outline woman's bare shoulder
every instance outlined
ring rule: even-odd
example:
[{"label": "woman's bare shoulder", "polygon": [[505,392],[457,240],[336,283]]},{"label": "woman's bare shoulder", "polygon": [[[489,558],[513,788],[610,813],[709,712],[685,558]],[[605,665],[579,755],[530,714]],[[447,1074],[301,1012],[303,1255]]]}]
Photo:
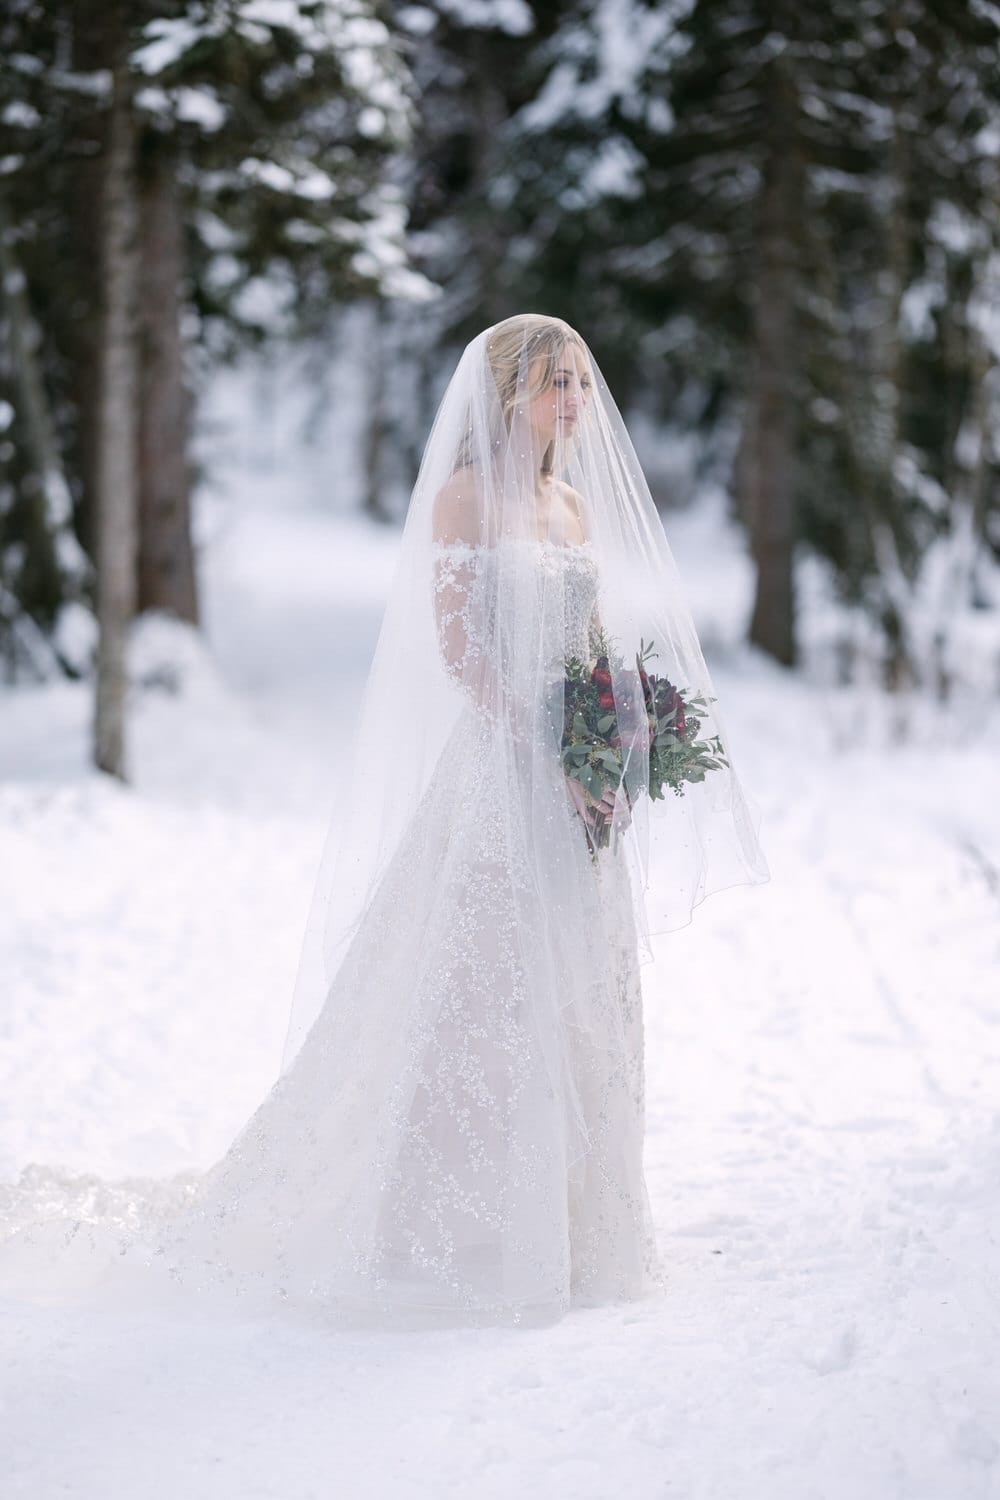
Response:
[{"label": "woman's bare shoulder", "polygon": [[434,499],[432,528],[435,541],[478,543],[481,539],[481,499],[475,475],[470,466],[455,471],[438,491]]},{"label": "woman's bare shoulder", "polygon": [[578,541],[588,541],[592,534],[588,504],[583,495],[566,482],[558,481],[559,489],[571,519],[575,518],[579,527]]}]

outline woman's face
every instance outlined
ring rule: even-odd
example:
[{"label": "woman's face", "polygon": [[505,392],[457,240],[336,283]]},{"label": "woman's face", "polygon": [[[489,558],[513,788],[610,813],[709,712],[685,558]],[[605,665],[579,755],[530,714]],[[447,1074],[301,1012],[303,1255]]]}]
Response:
[{"label": "woman's face", "polygon": [[[552,383],[526,404],[526,413],[539,446],[543,450],[558,436],[565,438],[572,436],[582,418],[591,393],[592,379],[584,352],[575,344],[568,342],[558,354]],[[528,367],[528,382],[531,387],[543,376],[546,360],[541,357]]]}]

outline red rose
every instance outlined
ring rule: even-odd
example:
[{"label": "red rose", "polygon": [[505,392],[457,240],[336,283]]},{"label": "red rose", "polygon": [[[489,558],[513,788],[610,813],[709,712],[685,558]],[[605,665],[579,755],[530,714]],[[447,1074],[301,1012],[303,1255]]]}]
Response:
[{"label": "red rose", "polygon": [[679,693],[674,689],[672,695],[671,705],[675,712],[673,731],[679,738],[684,736],[686,722],[683,701]]},{"label": "red rose", "polygon": [[658,719],[674,715],[669,728],[679,739],[685,734],[686,722],[684,703],[678,690],[664,678],[656,682],[655,703],[655,712]]},{"label": "red rose", "polygon": [[615,700],[613,694],[609,693],[601,693],[598,700],[600,707],[612,709],[615,705]]},{"label": "red rose", "polygon": [[612,686],[612,677],[610,672],[600,668],[596,668],[592,674],[593,681],[601,687],[608,688]]}]

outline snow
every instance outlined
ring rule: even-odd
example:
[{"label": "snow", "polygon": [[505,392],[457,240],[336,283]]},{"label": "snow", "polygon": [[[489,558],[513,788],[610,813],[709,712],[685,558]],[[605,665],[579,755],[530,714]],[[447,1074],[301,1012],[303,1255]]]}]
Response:
[{"label": "snow", "polygon": [[206,24],[200,27],[186,18],[172,19],[159,18],[148,23],[144,32],[146,40],[142,46],[133,50],[131,60],[133,67],[151,77],[156,76],[174,67],[206,36],[214,36],[217,31],[216,25]]},{"label": "snow", "polygon": [[226,121],[226,111],[214,89],[205,86],[195,87],[178,87],[172,91],[176,118],[180,121],[196,124],[209,134],[221,130]]},{"label": "snow", "polygon": [[[217,13],[207,12],[194,21],[187,17],[153,19],[143,28],[143,42],[132,51],[132,65],[151,80],[178,68],[208,40],[228,39],[231,44],[264,49],[275,46],[275,33],[287,33],[301,50],[306,70],[310,54],[335,53],[353,90],[367,97],[367,103],[400,122],[408,118],[408,106],[399,66],[387,27],[367,6],[366,0],[325,0],[321,5],[300,0],[238,0],[234,5],[216,8]],[[209,130],[217,129],[219,103],[213,91],[203,86],[173,91],[182,116]]]},{"label": "snow", "polygon": [[643,111],[648,87],[643,87],[652,57],[663,61],[675,47],[683,45],[672,33],[691,7],[688,0],[671,0],[670,4],[646,6],[631,0],[596,0],[584,26],[575,15],[547,46],[554,65],[536,97],[519,112],[516,122],[526,133],[542,133],[569,119],[597,120],[605,117],[613,104],[618,103],[627,115]]},{"label": "snow", "polygon": [[929,340],[933,337],[935,328],[934,314],[942,307],[944,300],[944,286],[937,278],[925,277],[912,282],[904,291],[900,303],[900,315],[902,331],[908,341]]},{"label": "snow", "polygon": [[248,157],[241,162],[238,169],[240,175],[250,182],[256,182],[278,193],[294,194],[311,200],[320,201],[333,198],[336,192],[336,184],[326,174],[314,169],[307,169],[300,175],[277,162]]},{"label": "snow", "polygon": [[388,297],[403,302],[419,303],[432,301],[441,294],[440,288],[421,273],[410,269],[404,244],[408,211],[397,187],[392,183],[384,181],[375,184],[366,194],[363,203],[365,217],[357,224],[343,223],[343,238],[360,240],[360,247],[352,257],[352,265],[360,276],[376,279]]},{"label": "snow", "polygon": [[[750,596],[744,551],[718,511],[704,507],[667,520],[698,617],[744,779],[761,807],[772,884],[713,896],[685,930],[657,940],[657,961],[644,968],[648,1086],[647,1176],[668,1278],[663,1299],[573,1313],[552,1328],[398,1334],[334,1332],[304,1315],[236,1314],[209,1324],[181,1302],[170,1313],[0,1295],[5,1499],[296,1500],[339,1494],[426,1500],[445,1497],[669,1500],[990,1500],[1000,1494],[1000,1309],[995,1288],[1000,1199],[1000,812],[996,794],[998,719],[981,709],[974,732],[957,713],[927,705],[897,743],[894,707],[869,689],[835,689],[775,668],[739,644]],[[175,621],[145,620],[131,642],[130,787],[88,770],[89,691],[67,681],[0,690],[0,934],[4,982],[0,1170],[8,1180],[32,1162],[110,1177],[204,1168],[220,1153],[276,1075],[305,909],[393,567],[397,534],[326,503],[295,424],[232,423],[232,390],[213,415],[217,483],[200,516],[207,644]],[[336,449],[325,453],[330,493],[343,466]]]},{"label": "snow", "polygon": [[223,128],[227,118],[225,108],[213,89],[205,87],[175,87],[169,91],[157,86],[148,86],[138,90],[135,96],[135,103],[140,110],[163,121],[172,119],[199,126],[206,134],[214,134]]},{"label": "snow", "polygon": [[360,135],[370,139],[376,140],[386,132],[387,126],[387,118],[382,110],[373,106],[369,106],[362,109],[359,113],[357,121],[357,128]]},{"label": "snow", "polygon": [[0,120],[8,128],[32,130],[42,123],[42,118],[38,111],[31,105],[25,101],[15,99],[6,104],[0,111]]},{"label": "snow", "polygon": [[944,247],[950,253],[957,256],[967,256],[977,247],[984,247],[987,231],[976,217],[963,211],[956,203],[939,202],[930,216],[927,227],[929,241]]},{"label": "snow", "polygon": [[72,673],[82,674],[89,671],[96,657],[97,639],[97,623],[93,612],[79,601],[70,601],[61,607],[52,632],[52,642],[61,660]]},{"label": "snow", "polygon": [[437,17],[435,11],[426,5],[404,5],[397,13],[397,23],[404,30],[415,36],[426,36],[432,32],[437,23]]},{"label": "snow", "polygon": [[456,25],[473,29],[498,30],[513,36],[528,35],[535,27],[531,8],[522,0],[438,0],[438,9],[445,15],[449,16]]},{"label": "snow", "polygon": [[588,170],[581,174],[583,193],[592,203],[610,197],[635,198],[642,192],[640,172],[642,161],[638,153],[623,136],[613,136],[601,143],[594,155]]},{"label": "snow", "polygon": [[132,64],[151,78],[176,67],[206,39],[224,36],[227,30],[249,44],[266,47],[273,39],[273,31],[288,31],[306,48],[322,51],[330,45],[330,38],[322,23],[342,24],[345,18],[353,16],[355,8],[351,0],[335,5],[309,6],[294,0],[238,0],[234,7],[216,7],[216,15],[207,10],[195,20],[185,17],[152,19],[144,29],[145,42],[132,53]]}]

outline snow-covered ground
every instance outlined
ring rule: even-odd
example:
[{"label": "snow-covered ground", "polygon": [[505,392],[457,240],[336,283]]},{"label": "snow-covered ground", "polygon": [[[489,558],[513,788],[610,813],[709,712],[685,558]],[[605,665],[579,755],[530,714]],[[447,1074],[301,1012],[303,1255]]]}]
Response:
[{"label": "snow-covered ground", "polygon": [[[747,567],[718,517],[706,510],[672,527],[745,780],[760,806],[773,883],[714,895],[644,970],[648,1065],[648,1178],[668,1280],[663,1300],[572,1314],[551,1329],[336,1334],[299,1319],[247,1316],[207,1326],[192,1313],[102,1315],[45,1298],[0,1301],[2,1493],[6,1500],[304,1500],[308,1497],[531,1500],[989,1500],[1000,1492],[1000,722],[919,711],[903,744],[893,742],[893,711],[873,693],[823,690],[770,666],[737,645],[747,597]],[[0,1175],[10,1179],[33,1161],[112,1177],[205,1167],[220,1153],[276,1075],[310,886],[393,564],[395,536],[342,513],[296,504],[287,474],[230,458],[228,500],[206,511],[204,576],[209,653],[156,621],[138,639],[131,726],[134,785],[122,789],[87,770],[88,693],[66,683],[0,693],[0,946],[3,971]],[[156,684],[167,666],[179,673],[180,691]]]}]

